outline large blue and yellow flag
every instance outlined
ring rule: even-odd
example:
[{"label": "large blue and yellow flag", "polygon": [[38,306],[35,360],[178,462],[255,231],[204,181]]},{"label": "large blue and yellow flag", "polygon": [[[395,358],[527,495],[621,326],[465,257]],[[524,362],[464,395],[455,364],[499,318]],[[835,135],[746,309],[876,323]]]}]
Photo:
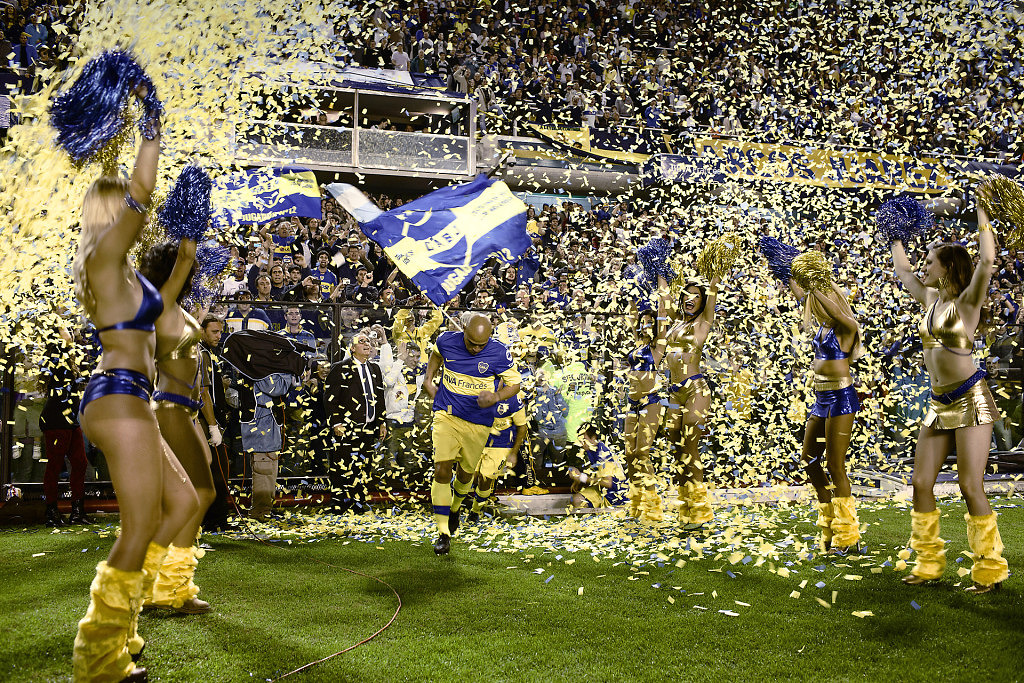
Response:
[{"label": "large blue and yellow flag", "polygon": [[261,168],[220,176],[214,180],[211,195],[214,229],[225,229],[238,224],[258,224],[284,217],[296,216],[322,218],[320,190],[313,171],[290,167],[286,168]]},{"label": "large blue and yellow flag", "polygon": [[383,214],[353,187],[338,184],[327,187],[357,218],[365,235],[381,246],[405,275],[409,277],[432,302],[441,305],[458,293],[492,254],[507,262],[513,262],[527,250],[532,240],[526,229],[526,205],[511,192],[505,183],[480,175],[471,182],[443,188]]}]

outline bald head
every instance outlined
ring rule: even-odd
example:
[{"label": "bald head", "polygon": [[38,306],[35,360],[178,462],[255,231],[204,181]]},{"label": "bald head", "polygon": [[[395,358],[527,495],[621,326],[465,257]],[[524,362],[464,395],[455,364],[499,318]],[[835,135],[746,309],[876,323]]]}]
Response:
[{"label": "bald head", "polygon": [[470,319],[466,325],[464,332],[464,340],[466,348],[471,354],[475,355],[484,349],[490,338],[492,331],[492,326],[488,317],[481,314],[475,314]]}]

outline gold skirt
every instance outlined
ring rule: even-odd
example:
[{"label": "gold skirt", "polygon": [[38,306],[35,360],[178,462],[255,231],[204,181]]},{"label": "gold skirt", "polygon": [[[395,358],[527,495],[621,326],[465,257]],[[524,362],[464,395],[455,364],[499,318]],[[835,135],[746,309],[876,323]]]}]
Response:
[{"label": "gold skirt", "polygon": [[851,376],[836,377],[814,373],[813,390],[816,392],[835,391],[853,386],[853,381]]},{"label": "gold skirt", "polygon": [[[961,397],[947,405],[931,398],[929,409],[921,424],[938,430],[953,430],[959,428],[993,423],[1000,417],[995,402],[985,379],[981,379],[975,384]],[[951,384],[932,388],[933,393],[941,395],[954,390],[964,382],[958,382]]]}]

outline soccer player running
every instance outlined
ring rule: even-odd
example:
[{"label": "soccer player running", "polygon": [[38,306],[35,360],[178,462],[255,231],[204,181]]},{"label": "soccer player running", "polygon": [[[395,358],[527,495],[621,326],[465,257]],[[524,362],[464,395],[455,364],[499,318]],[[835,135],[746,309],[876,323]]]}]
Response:
[{"label": "soccer player running", "polygon": [[[434,474],[431,486],[431,500],[439,534],[433,548],[437,555],[447,554],[450,549],[451,533],[449,522],[454,497],[465,497],[469,492],[496,414],[496,404],[518,394],[521,380],[508,347],[491,337],[492,325],[488,317],[477,314],[468,321],[463,332],[446,331],[439,336],[428,363],[423,387],[433,399],[432,439],[434,450]],[[433,379],[440,369],[442,374],[439,384]],[[499,379],[505,384],[499,389]]]}]

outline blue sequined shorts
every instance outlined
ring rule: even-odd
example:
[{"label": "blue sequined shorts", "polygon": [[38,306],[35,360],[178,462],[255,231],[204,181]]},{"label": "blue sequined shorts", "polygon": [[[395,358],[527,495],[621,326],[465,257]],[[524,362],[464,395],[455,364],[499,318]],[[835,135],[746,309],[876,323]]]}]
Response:
[{"label": "blue sequined shorts", "polygon": [[814,387],[816,398],[809,415],[825,418],[857,413],[860,409],[860,403],[851,377],[836,378],[829,378],[815,375]]},{"label": "blue sequined shorts", "polygon": [[103,396],[114,394],[123,394],[135,396],[149,403],[153,388],[150,379],[145,375],[137,371],[123,368],[113,368],[93,373],[86,387],[80,404],[79,413],[83,413],[88,403]]}]

